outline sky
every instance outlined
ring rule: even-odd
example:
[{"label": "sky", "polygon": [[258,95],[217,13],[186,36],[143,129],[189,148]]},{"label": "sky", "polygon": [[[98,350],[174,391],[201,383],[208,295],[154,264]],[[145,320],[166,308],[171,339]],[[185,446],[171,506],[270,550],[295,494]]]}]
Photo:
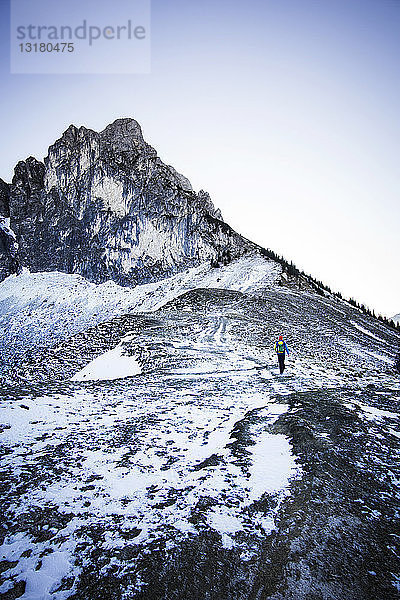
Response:
[{"label": "sky", "polygon": [[[0,0],[0,132],[0,177],[10,182],[15,164],[31,155],[42,160],[50,146],[71,123],[101,130],[118,117],[133,117],[141,124],[145,139],[156,149],[161,159],[189,178],[195,190],[206,189],[227,222],[246,237],[294,262],[296,266],[338,291],[389,317],[400,312],[400,204],[399,200],[400,112],[400,0],[249,0],[242,2],[219,0],[152,0],[151,5],[151,63],[149,73],[127,74],[10,74],[9,0]],[[103,8],[119,4],[103,1]]]}]

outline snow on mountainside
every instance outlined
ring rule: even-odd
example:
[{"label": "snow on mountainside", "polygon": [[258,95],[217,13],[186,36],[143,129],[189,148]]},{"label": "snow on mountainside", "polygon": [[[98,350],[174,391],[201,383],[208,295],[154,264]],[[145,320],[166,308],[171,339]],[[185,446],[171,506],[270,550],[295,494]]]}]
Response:
[{"label": "snow on mountainside", "polygon": [[[0,469],[2,474],[0,502],[0,596],[30,600],[206,600],[399,600],[400,564],[396,543],[399,520],[400,384],[395,366],[400,334],[362,309],[346,302],[278,257],[239,236],[225,223],[205,192],[194,193],[188,180],[160,160],[133,119],[120,119],[99,133],[72,125],[51,148],[43,164],[31,157],[17,165],[11,186],[0,181]],[[289,348],[284,374],[279,374],[273,343],[282,333]]]},{"label": "snow on mountainside", "polygon": [[[205,598],[299,600],[314,598],[350,600],[397,600],[400,569],[395,542],[399,521],[400,388],[393,365],[399,334],[334,296],[323,297],[284,279],[277,264],[255,254],[213,270],[207,263],[156,283],[125,289],[111,282],[96,286],[75,275],[56,273],[12,275],[0,285],[2,325],[2,362],[10,379],[1,385],[0,406],[3,415],[1,467],[5,486],[0,505],[5,527],[0,552],[3,570],[0,593],[15,597],[91,600],[95,597],[117,600],[201,600]],[[284,333],[290,352],[285,373],[279,376],[273,346],[277,333]]]},{"label": "snow on mountainside", "polygon": [[393,321],[396,323],[400,324],[400,313],[398,314],[393,317]]},{"label": "snow on mountainside", "polygon": [[223,268],[212,268],[207,264],[192,268],[160,281],[131,288],[122,287],[111,281],[98,285],[89,282],[81,276],[56,272],[44,273],[33,273],[25,272],[19,275],[12,275],[0,283],[0,326],[3,332],[0,336],[0,344],[13,347],[15,351],[38,343],[46,345],[102,321],[130,312],[140,312],[153,311],[186,291],[196,288],[218,288],[250,292],[267,286],[279,280],[282,270],[275,262],[267,260],[258,255],[251,255],[237,260]]}]

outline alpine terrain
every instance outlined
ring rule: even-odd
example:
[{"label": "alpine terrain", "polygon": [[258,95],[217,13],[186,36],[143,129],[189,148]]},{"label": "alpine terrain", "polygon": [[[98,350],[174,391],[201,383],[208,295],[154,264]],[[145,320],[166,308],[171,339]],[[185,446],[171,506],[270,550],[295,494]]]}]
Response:
[{"label": "alpine terrain", "polygon": [[[43,163],[32,157],[17,164],[11,184],[0,181],[0,256],[1,498],[0,597],[11,600],[320,600],[392,600],[400,598],[400,520],[399,511],[400,389],[396,361],[400,339],[399,331],[337,295],[278,256],[239,236],[223,219],[206,192],[195,193],[187,179],[162,162],[133,119],[119,119],[99,133],[72,125],[50,149]],[[280,375],[273,343],[282,334],[289,350],[284,373]]]}]

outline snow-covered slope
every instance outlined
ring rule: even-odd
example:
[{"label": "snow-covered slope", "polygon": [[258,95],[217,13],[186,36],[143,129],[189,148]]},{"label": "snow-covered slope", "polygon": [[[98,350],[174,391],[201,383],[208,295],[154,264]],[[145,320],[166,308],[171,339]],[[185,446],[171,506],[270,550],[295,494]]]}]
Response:
[{"label": "snow-covered slope", "polygon": [[[59,340],[51,349],[32,346],[16,361],[13,381],[1,385],[0,394],[2,454],[0,464],[5,484],[0,509],[6,527],[0,555],[3,570],[0,591],[12,598],[71,600],[107,598],[114,600],[214,599],[339,600],[398,600],[399,569],[395,542],[398,526],[400,423],[400,385],[392,364],[400,335],[347,303],[301,290],[283,278],[275,264],[253,255],[216,270],[205,265],[160,282],[129,290],[109,283],[97,287],[73,275],[51,274],[14,276],[2,284],[2,309],[13,327],[3,336],[24,335],[24,318],[39,319],[49,343],[53,327]],[[283,376],[279,376],[272,343],[283,332],[291,352]],[[66,339],[55,320],[63,312],[73,328],[84,329]],[[83,323],[99,310],[97,317],[86,329]]]},{"label": "snow-covered slope", "polygon": [[127,288],[110,281],[97,285],[90,282],[78,275],[57,272],[39,273],[30,273],[26,271],[19,275],[10,276],[0,284],[0,343],[27,348],[31,344],[48,344],[103,321],[128,312],[140,312],[153,311],[186,291],[196,288],[216,288],[252,292],[269,286],[280,279],[281,267],[274,262],[255,254],[237,260],[225,267],[211,268],[208,263],[187,270],[169,278],[153,283]]},{"label": "snow-covered slope", "polygon": [[398,314],[393,317],[393,321],[396,323],[400,324],[400,313]]}]

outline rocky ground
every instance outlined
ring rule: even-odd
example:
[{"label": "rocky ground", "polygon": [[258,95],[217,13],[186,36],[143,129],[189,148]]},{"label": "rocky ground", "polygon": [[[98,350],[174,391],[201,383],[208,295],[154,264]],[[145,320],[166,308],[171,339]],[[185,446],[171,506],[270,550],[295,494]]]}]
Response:
[{"label": "rocky ground", "polygon": [[[32,347],[11,366],[12,377],[1,388],[2,539],[0,592],[4,598],[44,599],[221,600],[368,600],[390,600],[400,597],[399,530],[399,378],[392,366],[400,336],[342,302],[278,284],[249,292],[209,287],[186,291],[151,312],[130,312],[89,327],[48,347]],[[72,381],[89,362],[118,345],[140,365],[140,374],[117,380]],[[283,332],[291,352],[284,375],[279,375],[272,346],[277,334]]]}]

